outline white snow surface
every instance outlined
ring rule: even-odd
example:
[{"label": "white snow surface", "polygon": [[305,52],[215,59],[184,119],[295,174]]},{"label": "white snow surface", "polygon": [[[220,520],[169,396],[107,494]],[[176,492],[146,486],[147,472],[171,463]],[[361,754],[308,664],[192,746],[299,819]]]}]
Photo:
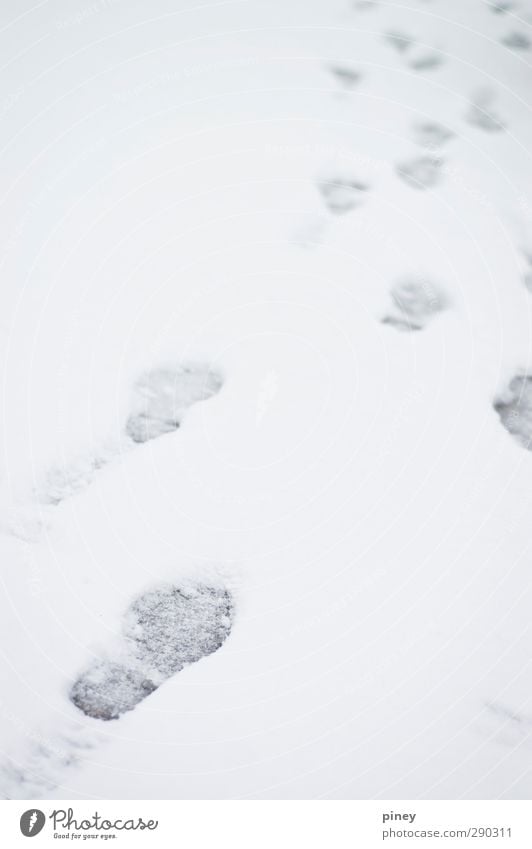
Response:
[{"label": "white snow surface", "polygon": [[[1,417],[0,492],[1,609],[0,792],[10,798],[531,798],[532,662],[532,453],[504,429],[493,405],[515,375],[532,373],[532,295],[527,287],[532,261],[532,50],[520,36],[532,36],[532,1],[515,0],[507,11],[482,0],[230,0],[221,3],[196,0],[3,0],[1,7],[0,310]],[[152,586],[193,580],[229,587],[235,606],[233,629],[221,649],[182,670],[118,721],[85,718],[67,698],[74,678],[116,638],[131,600]],[[144,373],[189,362],[205,363],[224,377],[220,392],[188,409],[178,430],[133,446],[125,431],[133,387]],[[411,280],[442,296],[429,320],[414,331],[386,322],[398,288]]]}]

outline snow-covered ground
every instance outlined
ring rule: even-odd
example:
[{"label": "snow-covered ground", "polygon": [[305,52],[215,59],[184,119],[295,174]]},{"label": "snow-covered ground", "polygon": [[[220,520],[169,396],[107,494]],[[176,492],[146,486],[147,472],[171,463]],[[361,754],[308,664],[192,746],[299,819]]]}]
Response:
[{"label": "snow-covered ground", "polygon": [[[3,0],[1,5],[0,304],[1,421],[0,504],[1,603],[0,792],[11,798],[529,798],[532,791],[532,582],[532,455],[526,445],[532,414],[528,375],[532,373],[532,0],[228,0]],[[197,603],[188,629],[172,607],[160,635],[178,622],[192,646],[185,669],[178,658],[153,688],[135,678],[134,708],[109,722],[83,714],[71,700],[73,686],[106,658],[130,657],[146,637],[130,617],[158,588],[187,587],[214,588],[232,616],[211,614],[197,652]],[[161,398],[173,395],[160,375],[176,376],[178,414],[167,417]]]}]

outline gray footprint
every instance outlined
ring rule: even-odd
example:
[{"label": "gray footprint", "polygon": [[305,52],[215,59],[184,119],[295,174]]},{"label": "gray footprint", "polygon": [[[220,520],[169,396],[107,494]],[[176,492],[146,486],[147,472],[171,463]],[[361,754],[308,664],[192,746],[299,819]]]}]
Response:
[{"label": "gray footprint", "polygon": [[528,50],[532,45],[530,38],[523,32],[517,30],[509,33],[501,39],[501,43],[507,47],[514,50]]},{"label": "gray footprint", "polygon": [[398,31],[389,31],[384,34],[384,38],[398,53],[407,53],[415,43],[414,39],[408,34]]},{"label": "gray footprint", "polygon": [[411,276],[403,278],[394,285],[391,291],[391,305],[387,313],[382,319],[382,323],[389,325],[400,331],[418,331],[424,329],[434,316],[448,307],[447,299],[441,290],[427,278]]},{"label": "gray footprint", "polygon": [[428,121],[420,121],[415,123],[412,128],[412,132],[413,140],[419,145],[430,150],[435,150],[442,146],[452,138],[454,133],[445,126],[439,122],[427,120]]},{"label": "gray footprint", "polygon": [[358,207],[365,201],[370,186],[357,179],[337,177],[328,180],[321,181],[318,186],[320,192],[328,209],[334,214],[339,215],[344,214]]},{"label": "gray footprint", "polygon": [[[133,387],[129,414],[125,424],[125,432],[128,438],[127,442],[142,443],[178,429],[188,409],[196,403],[206,400],[219,392],[223,382],[221,375],[205,363],[185,363],[151,369],[140,376]],[[37,492],[37,499],[43,504],[56,505],[87,488],[94,478],[97,471],[107,465],[120,451],[122,446],[108,446],[97,455],[86,455],[71,459],[65,465],[57,465],[49,469]]]},{"label": "gray footprint", "polygon": [[420,55],[412,59],[409,63],[410,67],[417,71],[432,70],[441,66],[445,63],[445,59],[442,54],[435,51],[431,51]]},{"label": "gray footprint", "polygon": [[363,75],[356,69],[347,65],[335,65],[337,64],[329,66],[329,70],[345,90],[352,90],[358,85]]},{"label": "gray footprint", "polygon": [[511,0],[500,0],[500,2],[488,2],[488,5],[492,12],[496,14],[504,14],[513,8],[514,4]]},{"label": "gray footprint", "polygon": [[493,404],[495,410],[499,415],[502,424],[511,435],[526,449],[532,450],[532,377],[526,374],[515,375],[510,382],[507,389]]},{"label": "gray footprint", "polygon": [[465,116],[466,121],[470,124],[490,133],[505,131],[505,125],[494,108],[495,94],[491,89],[480,89],[473,97],[469,108]]},{"label": "gray footprint", "polygon": [[396,171],[399,177],[411,187],[420,190],[431,188],[437,185],[441,179],[442,160],[438,157],[424,155],[398,163],[396,166]]},{"label": "gray footprint", "polygon": [[225,641],[231,630],[234,612],[233,598],[228,590],[199,582],[181,586],[163,585],[142,594],[131,605],[126,614],[120,639],[113,652],[94,661],[75,682],[70,692],[70,700],[88,717],[105,720],[117,719],[122,714],[131,710],[167,680],[185,667],[218,650]]},{"label": "gray footprint", "polygon": [[206,365],[198,364],[189,364],[176,367],[167,367],[150,370],[139,378],[134,387],[132,401],[132,410],[126,424],[126,432],[135,443],[142,443],[178,429],[187,410],[196,403],[206,400],[218,393],[222,385],[221,376]]}]

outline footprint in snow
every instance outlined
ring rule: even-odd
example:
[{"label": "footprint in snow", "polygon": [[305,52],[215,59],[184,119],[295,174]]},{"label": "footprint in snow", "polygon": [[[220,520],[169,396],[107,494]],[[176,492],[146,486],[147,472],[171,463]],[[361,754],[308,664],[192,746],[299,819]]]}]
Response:
[{"label": "footprint in snow", "polygon": [[89,455],[81,456],[69,461],[65,466],[57,465],[48,470],[42,483],[37,490],[38,500],[42,503],[56,506],[69,497],[84,490],[92,481],[97,471],[105,466],[116,452],[110,449],[104,449],[97,455],[93,456]]},{"label": "footprint in snow", "polygon": [[407,34],[397,31],[389,31],[384,34],[384,38],[398,53],[405,53],[410,50],[415,43],[414,39]]},{"label": "footprint in snow", "polygon": [[448,306],[447,299],[441,290],[430,279],[423,277],[409,276],[398,281],[391,290],[391,306],[381,322],[389,325],[400,331],[418,331],[424,329],[431,320]]},{"label": "footprint in snow", "polygon": [[501,43],[507,47],[514,50],[529,50],[532,45],[530,38],[523,32],[519,31],[514,31],[509,33],[501,39]]},{"label": "footprint in snow", "polygon": [[0,797],[8,799],[25,799],[48,798],[50,793],[55,790],[64,779],[65,772],[81,765],[87,759],[93,757],[94,752],[104,740],[94,726],[89,727],[76,719],[75,723],[61,721],[60,729],[54,725],[38,729],[26,729],[27,740],[21,751],[17,752],[16,759],[6,755],[0,764]]},{"label": "footprint in snow", "polygon": [[367,184],[359,180],[350,178],[337,177],[327,180],[323,180],[318,184],[318,188],[328,209],[334,214],[339,215],[344,214],[360,206],[366,198],[369,188]]},{"label": "footprint in snow", "polygon": [[432,51],[430,52],[424,53],[414,58],[408,63],[410,67],[417,71],[433,70],[441,66],[445,63],[445,58],[441,52]]},{"label": "footprint in snow", "polygon": [[[126,436],[134,443],[143,443],[178,429],[188,409],[197,403],[208,399],[219,392],[223,382],[220,374],[204,363],[185,363],[179,365],[154,368],[140,375],[133,387],[128,418],[125,424]],[[115,446],[107,446],[97,455],[86,455],[69,461],[66,465],[56,466],[49,470],[37,492],[38,499],[42,504],[57,505],[69,497],[83,490],[90,484],[98,470],[108,464],[120,450]]]},{"label": "footprint in snow", "polygon": [[410,186],[415,189],[422,190],[434,187],[439,183],[441,177],[443,161],[438,157],[425,155],[417,157],[397,163],[396,168],[396,172],[400,178]]},{"label": "footprint in snow", "polygon": [[490,133],[505,131],[505,126],[494,108],[495,94],[489,88],[478,92],[473,96],[468,110],[465,116],[465,120],[470,124]]},{"label": "footprint in snow", "polygon": [[526,449],[532,450],[532,377],[524,373],[515,375],[510,382],[506,390],[494,402],[493,407],[498,414],[502,424],[511,435]]},{"label": "footprint in snow", "polygon": [[134,387],[132,401],[132,409],[126,424],[126,432],[135,443],[143,443],[178,429],[187,410],[196,403],[206,400],[218,393],[222,385],[222,377],[207,366],[198,364],[153,369],[140,376]]},{"label": "footprint in snow", "polygon": [[344,90],[351,90],[355,88],[362,79],[362,74],[356,69],[350,66],[337,64],[329,66],[329,70],[340,84]]},{"label": "footprint in snow", "polygon": [[510,10],[514,7],[514,3],[509,0],[500,0],[500,2],[488,2],[488,5],[491,11],[496,14],[504,14]]},{"label": "footprint in snow", "polygon": [[424,148],[430,150],[434,150],[442,146],[454,136],[454,133],[445,126],[435,121],[421,121],[414,123],[412,129],[412,137],[415,143]]},{"label": "footprint in snow", "polygon": [[215,652],[223,645],[231,630],[234,611],[232,595],[226,589],[202,583],[192,583],[181,586],[163,585],[143,593],[132,603],[125,616],[121,637],[113,651],[92,662],[74,683],[70,692],[70,699],[84,714],[95,719],[112,720],[133,709],[162,684],[185,667]]}]

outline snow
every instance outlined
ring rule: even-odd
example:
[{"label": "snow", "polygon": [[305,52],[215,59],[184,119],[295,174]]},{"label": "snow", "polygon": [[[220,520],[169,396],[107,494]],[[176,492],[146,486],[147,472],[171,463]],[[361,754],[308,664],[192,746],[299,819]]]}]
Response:
[{"label": "snow", "polygon": [[[0,456],[1,608],[0,791],[11,798],[530,798],[530,532],[532,454],[508,432],[494,406],[512,402],[507,391],[531,373],[532,144],[529,0],[492,4],[479,0],[200,2],[97,0],[81,4],[5,0],[2,6],[1,296],[2,452]],[[127,610],[154,587],[223,586],[235,604],[231,632],[220,648],[182,669],[113,723],[87,717],[68,699],[74,682],[121,643]],[[191,362],[204,368],[191,404],[175,405],[173,381]],[[145,376],[163,375],[172,413],[151,404]],[[131,415],[150,419],[149,439],[131,439]]]}]

